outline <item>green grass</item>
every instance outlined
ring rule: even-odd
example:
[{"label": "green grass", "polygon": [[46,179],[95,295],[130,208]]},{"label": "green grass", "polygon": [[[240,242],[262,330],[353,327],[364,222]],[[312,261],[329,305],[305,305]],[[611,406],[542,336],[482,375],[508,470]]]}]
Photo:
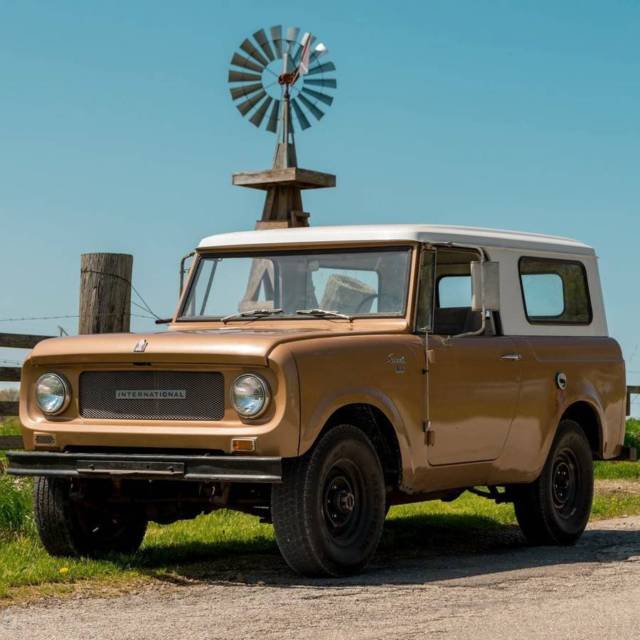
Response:
[{"label": "green grass", "polygon": [[18,418],[5,418],[4,420],[0,417],[0,435],[20,435],[20,424]]},{"label": "green grass", "polygon": [[631,480],[640,479],[640,462],[608,462],[596,461],[594,465],[594,470],[596,479],[627,479]]}]

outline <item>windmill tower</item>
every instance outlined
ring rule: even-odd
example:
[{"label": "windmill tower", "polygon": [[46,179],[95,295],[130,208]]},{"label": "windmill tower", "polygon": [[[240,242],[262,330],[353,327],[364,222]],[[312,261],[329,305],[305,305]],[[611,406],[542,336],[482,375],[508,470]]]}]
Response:
[{"label": "windmill tower", "polygon": [[325,115],[325,109],[333,103],[333,96],[328,92],[338,87],[335,78],[330,77],[337,67],[326,59],[327,48],[310,33],[300,34],[300,28],[275,26],[267,32],[262,29],[243,41],[232,59],[228,77],[231,96],[241,114],[259,129],[264,124],[266,130],[277,135],[272,168],[264,171],[235,173],[233,177],[233,185],[266,191],[265,202],[261,219],[257,222],[256,229],[308,226],[309,214],[304,211],[302,201],[302,190],[335,187],[336,175],[298,168],[295,140],[296,131],[306,129]]}]

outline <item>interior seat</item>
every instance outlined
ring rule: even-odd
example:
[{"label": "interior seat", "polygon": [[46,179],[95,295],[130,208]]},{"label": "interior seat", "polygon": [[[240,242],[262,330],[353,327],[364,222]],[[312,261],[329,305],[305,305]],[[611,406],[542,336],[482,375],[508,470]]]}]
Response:
[{"label": "interior seat", "polygon": [[482,323],[482,313],[479,311],[474,311],[469,307],[449,307],[447,308],[438,308],[435,310],[434,325],[434,333],[440,335],[455,335],[480,330]]}]

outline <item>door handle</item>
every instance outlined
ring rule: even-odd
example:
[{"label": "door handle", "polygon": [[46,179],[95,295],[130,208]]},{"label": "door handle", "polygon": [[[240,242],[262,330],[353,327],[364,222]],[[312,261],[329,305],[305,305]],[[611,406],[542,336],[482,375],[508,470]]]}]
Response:
[{"label": "door handle", "polygon": [[501,358],[502,360],[517,361],[521,360],[522,358],[522,354],[518,353],[507,353],[509,354],[502,355]]}]

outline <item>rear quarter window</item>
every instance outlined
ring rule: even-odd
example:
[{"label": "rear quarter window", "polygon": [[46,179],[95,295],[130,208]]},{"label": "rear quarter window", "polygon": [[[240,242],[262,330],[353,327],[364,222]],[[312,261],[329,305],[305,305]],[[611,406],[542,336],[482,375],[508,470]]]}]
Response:
[{"label": "rear quarter window", "polygon": [[522,257],[519,261],[519,274],[526,317],[531,324],[561,324],[588,325],[593,321],[585,266],[580,262],[574,261],[526,257]]}]

